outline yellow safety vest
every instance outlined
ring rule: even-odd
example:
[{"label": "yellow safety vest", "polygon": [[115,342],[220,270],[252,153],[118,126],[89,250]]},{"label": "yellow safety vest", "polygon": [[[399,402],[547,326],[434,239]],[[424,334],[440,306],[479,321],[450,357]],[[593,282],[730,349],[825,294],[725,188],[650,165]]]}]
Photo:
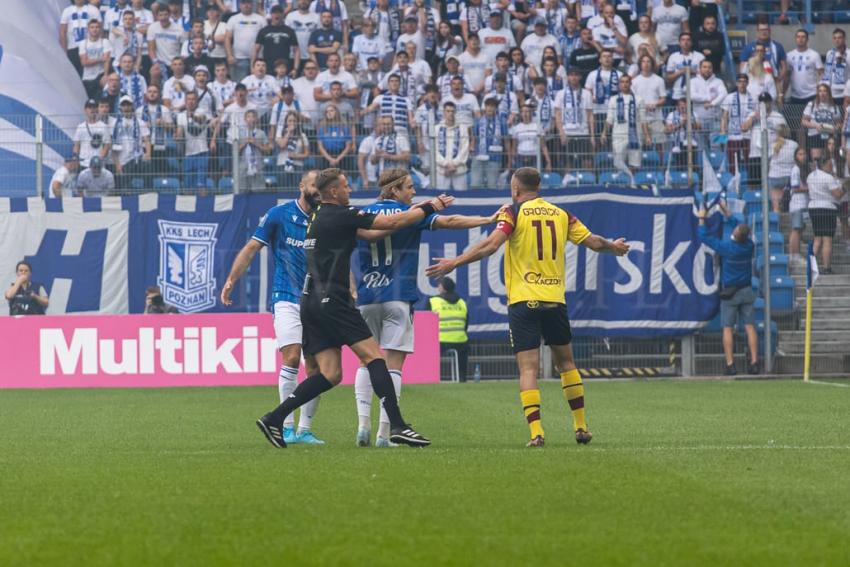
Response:
[{"label": "yellow safety vest", "polygon": [[438,296],[430,297],[430,306],[432,311],[436,312],[439,316],[439,343],[465,343],[469,340],[466,332],[467,310],[467,306],[463,299],[459,299],[456,303],[451,303]]}]

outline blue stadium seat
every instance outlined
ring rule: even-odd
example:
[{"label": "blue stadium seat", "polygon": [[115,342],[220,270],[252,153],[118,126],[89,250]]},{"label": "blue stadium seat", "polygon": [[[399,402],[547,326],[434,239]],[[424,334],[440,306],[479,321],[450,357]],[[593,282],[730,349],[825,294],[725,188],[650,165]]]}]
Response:
[{"label": "blue stadium seat", "polygon": [[174,177],[158,177],[153,180],[153,190],[159,193],[168,194],[177,194],[180,190],[180,180]]},{"label": "blue stadium seat", "polygon": [[[758,335],[758,347],[762,358],[765,354],[764,341],[765,321],[756,322],[756,328]],[[776,322],[772,321],[770,322],[771,336],[771,352],[775,353],[778,346],[778,326]]]},{"label": "blue stadium seat", "polygon": [[262,159],[265,173],[273,173],[276,169],[276,157],[267,156]]},{"label": "blue stadium seat", "polygon": [[562,178],[560,174],[555,172],[549,173],[544,173],[542,177],[542,181],[548,188],[552,189],[556,189],[561,187]]},{"label": "blue stadium seat", "polygon": [[600,152],[595,155],[594,162],[595,160],[595,166],[597,170],[604,169],[610,169],[613,165],[613,156],[611,152]]},{"label": "blue stadium seat", "polygon": [[[771,254],[768,259],[769,263],[769,274],[771,277],[788,275],[789,257],[784,254]],[[763,274],[764,260],[763,256],[759,255],[756,261],[756,268],[759,274]]]},{"label": "blue stadium seat", "polygon": [[709,162],[716,172],[720,168],[725,158],[725,153],[718,151],[709,151],[708,154]]},{"label": "blue stadium seat", "polygon": [[771,308],[774,312],[788,312],[793,311],[795,298],[795,283],[794,279],[788,276],[773,276],[770,278]]},{"label": "blue stadium seat", "polygon": [[218,187],[218,191],[221,193],[231,193],[233,190],[233,177],[223,177],[219,180]]},{"label": "blue stadium seat", "polygon": [[[784,250],[785,241],[782,233],[773,231],[768,233],[768,249],[770,254],[782,254]],[[756,243],[757,249],[761,246],[762,238],[762,234],[757,231],[753,233],[754,241]]]},{"label": "blue stadium seat", "polygon": [[834,19],[836,23],[850,23],[850,11],[840,11],[834,13]]},{"label": "blue stadium seat", "polygon": [[130,186],[133,192],[143,192],[145,189],[145,182],[144,178],[138,177],[133,177],[130,181]]},{"label": "blue stadium seat", "polygon": [[704,327],[703,327],[702,331],[708,333],[716,333],[722,330],[721,322],[721,318],[719,310],[718,311],[714,318]]},{"label": "blue stadium seat", "polygon": [[418,191],[422,189],[422,184],[421,180],[418,175],[412,174],[411,177],[412,180],[414,185],[414,189]]},{"label": "blue stadium seat", "polygon": [[271,189],[281,189],[278,185],[278,177],[275,175],[265,175],[264,180],[266,188]]},{"label": "blue stadium seat", "polygon": [[751,279],[751,286],[754,292],[760,293],[760,281],[758,276],[757,275],[753,275]]},{"label": "blue stadium seat", "polygon": [[618,171],[613,172],[609,171],[601,174],[599,178],[599,183],[603,185],[629,185],[632,181],[625,173]]},{"label": "blue stadium seat", "polygon": [[745,208],[744,213],[748,219],[755,213],[761,211],[762,203],[762,191],[745,191],[742,198],[745,202]]},{"label": "blue stadium seat", "polygon": [[357,175],[352,175],[349,181],[352,191],[358,191],[362,190],[362,182],[361,178]]},{"label": "blue stadium seat", "polygon": [[721,185],[725,189],[730,190],[729,185],[733,178],[733,174],[727,171],[717,174],[718,179]]},{"label": "blue stadium seat", "polygon": [[[670,182],[673,187],[687,187],[691,186],[688,181],[688,173],[685,171],[671,171],[670,176]],[[695,172],[691,175],[692,186],[699,186],[699,174]]]},{"label": "blue stadium seat", "polygon": [[653,184],[660,185],[664,183],[664,172],[650,170],[646,171],[642,170],[635,175],[635,182],[640,185],[649,185]]},{"label": "blue stadium seat", "polygon": [[571,174],[577,178],[577,185],[594,185],[597,183],[597,179],[595,173],[590,171],[575,171]]},{"label": "blue stadium seat", "polygon": [[754,313],[755,319],[757,323],[765,321],[765,302],[763,298],[757,297],[753,303]]},{"label": "blue stadium seat", "polygon": [[657,151],[652,150],[642,152],[642,159],[641,163],[642,167],[650,168],[654,168],[658,167],[661,163],[661,159]]},{"label": "blue stadium seat", "polygon": [[[768,217],[768,226],[770,232],[778,232],[780,229],[779,221],[780,222],[779,214],[774,212],[769,212]],[[762,229],[762,215],[760,211],[753,214],[751,218],[751,222],[753,230],[758,233],[761,233]]]}]

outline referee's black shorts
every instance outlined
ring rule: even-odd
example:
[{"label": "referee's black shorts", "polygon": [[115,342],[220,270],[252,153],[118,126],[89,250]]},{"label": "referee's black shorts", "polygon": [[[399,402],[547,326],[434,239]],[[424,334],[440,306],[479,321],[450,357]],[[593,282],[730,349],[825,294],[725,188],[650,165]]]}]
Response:
[{"label": "referee's black shorts", "polygon": [[347,300],[335,297],[326,298],[306,296],[302,298],[300,312],[303,329],[302,350],[307,355],[312,355],[330,348],[339,348],[344,345],[349,346],[373,336],[371,332],[351,298]]},{"label": "referee's black shorts", "polygon": [[571,330],[567,312],[566,304],[531,301],[510,304],[508,310],[511,345],[514,353],[536,349],[540,346],[541,336],[547,345],[565,345],[571,342]]}]

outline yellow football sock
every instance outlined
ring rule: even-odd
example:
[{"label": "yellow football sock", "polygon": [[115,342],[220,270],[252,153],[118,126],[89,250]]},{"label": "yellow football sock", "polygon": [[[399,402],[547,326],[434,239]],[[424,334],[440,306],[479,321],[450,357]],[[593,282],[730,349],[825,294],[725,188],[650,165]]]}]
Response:
[{"label": "yellow football sock", "polygon": [[582,379],[577,368],[569,371],[561,373],[560,375],[563,392],[572,412],[575,430],[582,429],[587,431],[584,404],[584,389]]},{"label": "yellow football sock", "polygon": [[544,436],[540,415],[540,408],[541,398],[539,389],[521,391],[520,395],[524,413],[529,425],[531,437],[533,439],[538,436]]}]

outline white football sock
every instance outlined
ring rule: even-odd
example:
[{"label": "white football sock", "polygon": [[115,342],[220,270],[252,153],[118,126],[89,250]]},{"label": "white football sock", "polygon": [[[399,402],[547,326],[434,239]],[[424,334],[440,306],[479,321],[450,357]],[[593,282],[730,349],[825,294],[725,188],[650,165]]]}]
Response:
[{"label": "white football sock", "polygon": [[[381,409],[379,423],[378,436],[381,437],[388,438],[390,433],[390,426],[389,419],[382,405]],[[390,370],[389,373],[392,379],[397,399],[400,403],[400,397],[402,378],[400,370]]]},{"label": "white football sock", "polygon": [[300,407],[300,413],[297,433],[301,433],[305,431],[309,431],[311,429],[312,421],[319,405],[320,397],[319,395]]},{"label": "white football sock", "polygon": [[371,408],[372,404],[373,390],[368,369],[364,367],[359,367],[355,376],[355,394],[358,418],[359,422],[359,429],[371,430]]},{"label": "white football sock", "polygon": [[[297,385],[297,379],[298,369],[286,366],[282,366],[279,375],[279,390],[280,402],[283,403],[294,391]],[[284,421],[284,427],[294,427],[294,414],[289,414]]]}]

